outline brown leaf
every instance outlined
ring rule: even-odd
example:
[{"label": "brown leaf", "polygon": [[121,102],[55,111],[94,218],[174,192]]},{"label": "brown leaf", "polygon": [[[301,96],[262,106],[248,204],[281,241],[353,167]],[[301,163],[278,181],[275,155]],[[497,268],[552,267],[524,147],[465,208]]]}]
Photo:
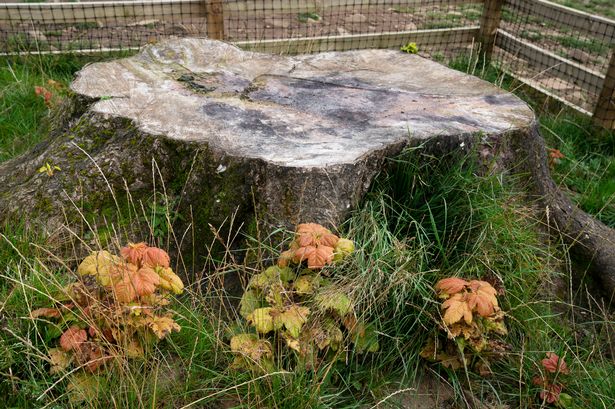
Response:
[{"label": "brown leaf", "polygon": [[465,280],[455,277],[446,278],[441,280],[435,285],[435,289],[442,293],[446,294],[451,295],[455,294],[463,290],[469,283]]},{"label": "brown leaf", "polygon": [[61,314],[60,310],[53,308],[40,308],[31,312],[31,317],[34,318],[44,317],[51,318],[57,318],[61,316]]},{"label": "brown leaf", "polygon": [[64,332],[60,338],[60,345],[63,350],[68,351],[74,350],[78,350],[82,343],[87,340],[87,335],[86,331],[76,326],[72,326]]},{"label": "brown leaf", "polygon": [[442,304],[442,308],[446,310],[443,318],[444,324],[451,325],[459,321],[463,318],[468,325],[472,322],[472,312],[465,298],[465,294],[457,293],[447,300]]}]

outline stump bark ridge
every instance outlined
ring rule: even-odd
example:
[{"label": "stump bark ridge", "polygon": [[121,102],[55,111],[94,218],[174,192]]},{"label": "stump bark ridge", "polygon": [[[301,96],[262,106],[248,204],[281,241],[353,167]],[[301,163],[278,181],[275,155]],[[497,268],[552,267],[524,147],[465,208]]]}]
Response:
[{"label": "stump bark ridge", "polygon": [[[55,120],[51,138],[23,156],[0,165],[0,210],[4,216],[26,213],[50,230],[77,217],[106,214],[107,209],[121,209],[127,203],[151,198],[153,190],[164,188],[198,224],[215,225],[233,214],[237,221],[247,222],[257,213],[271,225],[288,227],[306,220],[336,226],[360,200],[387,157],[393,157],[406,146],[429,142],[452,147],[463,146],[467,139],[491,140],[512,131],[529,132],[534,119],[532,111],[520,99],[485,82],[415,55],[388,50],[366,50],[295,56],[280,56],[246,52],[226,43],[202,39],[180,39],[149,46],[133,57],[88,65],[80,71],[71,86],[73,94]],[[47,163],[62,169],[51,176],[37,171]]]}]

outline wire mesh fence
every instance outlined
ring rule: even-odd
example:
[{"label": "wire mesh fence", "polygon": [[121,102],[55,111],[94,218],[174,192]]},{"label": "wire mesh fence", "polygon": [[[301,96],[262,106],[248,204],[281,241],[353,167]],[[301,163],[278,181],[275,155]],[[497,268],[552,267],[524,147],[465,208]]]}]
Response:
[{"label": "wire mesh fence", "polygon": [[[204,36],[233,42],[244,48],[280,53],[297,53],[370,48],[398,48],[414,42],[420,54],[442,60],[471,55],[476,56],[477,52],[520,81],[582,112],[595,116],[597,122],[611,128],[615,127],[615,59],[615,22],[541,0],[328,0],[310,1],[286,0],[109,0],[65,2],[31,1],[0,2],[0,54],[84,52],[136,49],[169,37]],[[407,51],[416,51],[413,45]]]},{"label": "wire mesh fence", "polygon": [[512,72],[520,79],[535,87],[540,88],[588,113],[592,113],[601,92],[615,43],[615,22],[544,2],[532,0],[506,0],[502,11],[501,30],[496,41],[498,61],[504,70]]}]

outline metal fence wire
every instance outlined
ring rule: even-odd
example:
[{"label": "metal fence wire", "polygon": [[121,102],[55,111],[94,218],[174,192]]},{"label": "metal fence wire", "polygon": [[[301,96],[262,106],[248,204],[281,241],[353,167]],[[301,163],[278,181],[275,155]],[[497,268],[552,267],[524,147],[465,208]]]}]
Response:
[{"label": "metal fence wire", "polygon": [[597,123],[615,129],[615,21],[585,13],[543,0],[331,0],[308,1],[288,0],[85,0],[69,2],[21,0],[9,2],[0,0],[0,54],[129,51],[171,37],[203,36],[232,42],[244,48],[277,53],[303,53],[368,48],[402,48],[441,61],[462,57],[470,60],[481,56],[521,82],[586,114],[593,115]]}]

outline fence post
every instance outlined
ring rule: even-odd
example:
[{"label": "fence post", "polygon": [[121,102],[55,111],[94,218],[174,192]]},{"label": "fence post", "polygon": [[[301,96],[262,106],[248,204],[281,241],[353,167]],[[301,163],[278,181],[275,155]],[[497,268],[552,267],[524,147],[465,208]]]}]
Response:
[{"label": "fence post", "polygon": [[595,123],[608,129],[615,129],[615,47],[613,50],[600,95],[597,102],[593,117],[594,123]]},{"label": "fence post", "polygon": [[495,42],[496,33],[500,23],[502,8],[504,0],[484,0],[483,13],[481,18],[478,36],[478,40],[481,44],[481,53],[485,61],[490,61],[492,54]]},{"label": "fence post", "polygon": [[205,0],[206,14],[206,18],[207,36],[212,39],[220,40],[224,40],[224,21],[223,0]]}]

